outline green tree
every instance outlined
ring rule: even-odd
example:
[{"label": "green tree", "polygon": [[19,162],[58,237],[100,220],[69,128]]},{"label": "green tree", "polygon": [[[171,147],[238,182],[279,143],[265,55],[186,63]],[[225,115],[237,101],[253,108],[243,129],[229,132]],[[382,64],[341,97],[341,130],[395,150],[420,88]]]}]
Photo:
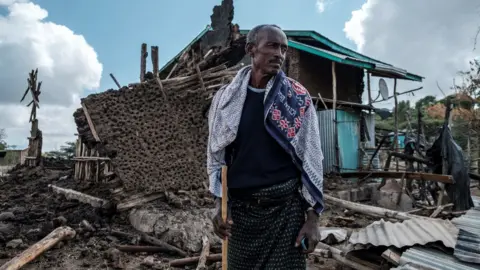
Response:
[{"label": "green tree", "polygon": [[419,100],[415,103],[415,110],[421,109],[432,105],[436,103],[437,101],[435,96],[428,95]]},{"label": "green tree", "polygon": [[63,144],[60,148],[60,150],[55,150],[44,153],[45,158],[46,157],[49,157],[61,159],[70,159],[74,158],[75,154],[76,143],[74,142],[66,142],[64,146]]},{"label": "green tree", "polygon": [[6,134],[4,129],[0,129],[0,150],[5,150],[7,148],[7,144],[5,140],[6,138]]}]

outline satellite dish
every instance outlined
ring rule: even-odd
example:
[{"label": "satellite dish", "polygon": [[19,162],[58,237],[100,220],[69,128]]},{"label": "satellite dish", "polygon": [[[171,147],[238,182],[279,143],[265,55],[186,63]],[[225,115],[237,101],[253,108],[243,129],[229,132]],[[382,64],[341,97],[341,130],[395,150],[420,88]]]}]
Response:
[{"label": "satellite dish", "polygon": [[379,92],[382,97],[383,100],[387,100],[389,97],[388,88],[386,82],[382,77],[379,81]]}]

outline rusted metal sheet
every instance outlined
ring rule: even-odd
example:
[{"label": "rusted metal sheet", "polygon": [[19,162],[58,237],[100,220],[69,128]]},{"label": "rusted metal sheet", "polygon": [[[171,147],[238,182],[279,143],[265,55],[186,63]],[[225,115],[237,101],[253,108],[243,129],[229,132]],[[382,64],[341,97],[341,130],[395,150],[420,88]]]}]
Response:
[{"label": "rusted metal sheet", "polygon": [[376,178],[396,178],[401,179],[405,173],[405,179],[411,179],[429,181],[433,181],[451,184],[453,183],[453,179],[451,175],[445,175],[426,173],[411,172],[381,171],[362,171],[360,172],[350,172],[340,173],[341,177],[346,178],[361,178],[365,177]]},{"label": "rusted metal sheet", "polygon": [[354,232],[352,234],[349,240],[350,244],[360,244],[365,245],[370,244],[376,246],[394,246],[398,248],[413,246],[418,244],[423,245],[434,242],[440,241],[447,247],[454,248],[456,243],[456,238],[459,230],[449,220],[414,218],[412,219],[394,223],[390,222],[386,222],[382,219],[381,221],[376,221],[367,227]]}]

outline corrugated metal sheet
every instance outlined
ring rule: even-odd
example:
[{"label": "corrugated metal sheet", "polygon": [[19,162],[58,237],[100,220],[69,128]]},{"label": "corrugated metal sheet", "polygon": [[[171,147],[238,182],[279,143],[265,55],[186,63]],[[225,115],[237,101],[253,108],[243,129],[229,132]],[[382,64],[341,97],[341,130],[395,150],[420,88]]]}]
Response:
[{"label": "corrugated metal sheet", "polygon": [[373,148],[375,148],[375,114],[372,113],[372,114],[365,113],[364,116],[366,125],[366,129],[368,133],[370,138],[367,142],[366,147]]},{"label": "corrugated metal sheet", "polygon": [[[359,151],[358,153],[360,139],[359,128],[359,115],[341,110],[337,110],[337,125],[340,162],[341,171],[357,171],[359,164]],[[324,173],[329,173],[335,170],[334,166],[336,162],[335,157],[335,126],[333,121],[334,117],[334,110],[325,110],[317,112],[322,148],[324,156],[323,165]]]},{"label": "corrugated metal sheet", "polygon": [[480,197],[478,196],[471,196],[474,204],[474,206],[479,207],[480,207]]},{"label": "corrugated metal sheet", "polygon": [[460,217],[452,219],[452,222],[460,229],[462,229],[472,233],[480,235],[480,207],[475,207],[469,210],[468,210],[466,214]]},{"label": "corrugated metal sheet", "polygon": [[[428,269],[443,270],[476,270],[480,269],[480,266],[472,264],[465,263],[460,261],[454,257],[446,253],[437,250],[429,249],[422,247],[414,247],[404,251],[400,259],[400,265],[405,266],[409,264],[417,265]],[[417,269],[415,268],[399,268],[402,269]]]},{"label": "corrugated metal sheet", "polygon": [[480,207],[474,207],[468,211],[465,215],[451,220],[460,230],[457,240],[457,244],[455,247],[454,255],[460,260],[468,262],[472,262],[480,264]]},{"label": "corrugated metal sheet", "polygon": [[340,110],[337,110],[337,120],[338,140],[340,152],[340,156],[341,172],[346,172],[357,171],[359,166],[359,151],[358,153],[360,138],[360,119],[359,115],[353,113]]},{"label": "corrugated metal sheet", "polygon": [[480,235],[474,234],[461,229],[458,236],[457,241],[454,252],[454,256],[459,259],[466,262],[475,263],[480,264]]},{"label": "corrugated metal sheet", "polygon": [[318,111],[317,113],[319,124],[320,136],[323,154],[324,156],[323,165],[323,169],[324,173],[330,173],[334,171],[335,159],[335,145],[334,136],[335,136],[333,119],[334,119],[334,110],[324,110],[322,111]]},{"label": "corrugated metal sheet", "polygon": [[459,230],[448,220],[436,219],[428,219],[418,218],[394,223],[390,222],[386,222],[382,219],[381,221],[376,221],[370,225],[363,229],[353,232],[349,240],[350,244],[360,244],[364,245],[369,244],[376,246],[393,246],[400,248],[419,244],[423,245],[429,243],[440,241],[447,247],[454,248],[456,243],[456,238]]}]

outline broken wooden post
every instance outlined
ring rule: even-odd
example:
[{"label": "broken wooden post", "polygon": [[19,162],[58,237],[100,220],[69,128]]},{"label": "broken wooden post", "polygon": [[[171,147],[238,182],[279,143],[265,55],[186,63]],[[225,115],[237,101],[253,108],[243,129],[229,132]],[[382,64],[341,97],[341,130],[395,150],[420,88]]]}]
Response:
[{"label": "broken wooden post", "polygon": [[209,240],[207,236],[203,236],[202,241],[203,245],[202,250],[200,257],[199,262],[197,266],[196,270],[205,270],[207,269],[206,265],[207,261],[207,258],[210,254],[210,245]]},{"label": "broken wooden post", "polygon": [[111,72],[110,75],[110,76],[116,85],[120,90],[121,86],[115,77]]},{"label": "broken wooden post", "polygon": [[371,107],[372,104],[371,91],[371,77],[370,72],[367,72],[367,82],[368,98],[368,103]]},{"label": "broken wooden post", "polygon": [[107,200],[102,199],[86,194],[71,189],[67,189],[63,188],[53,185],[50,184],[48,187],[52,189],[55,193],[62,194],[69,200],[73,200],[71,199],[77,200],[80,202],[88,204],[96,208],[101,208],[107,206],[109,204]]},{"label": "broken wooden post", "polygon": [[371,206],[358,203],[347,201],[324,194],[325,201],[334,205],[352,210],[356,212],[365,214],[376,217],[393,218],[400,220],[408,220],[414,218],[427,218],[421,216],[413,215],[403,212],[395,211],[379,207]]},{"label": "broken wooden post", "polygon": [[[397,80],[395,77],[394,82],[394,115],[395,113],[394,121],[395,133],[394,138],[393,151],[398,152],[398,106],[397,87]],[[399,166],[398,159],[396,159],[396,171],[399,171]]]},{"label": "broken wooden post", "polygon": [[180,255],[180,256],[184,257],[188,256],[186,252],[178,248],[158,239],[154,237],[150,236],[145,233],[142,233],[140,238],[143,242],[159,247],[163,248],[164,250],[174,254]]},{"label": "broken wooden post", "polygon": [[152,66],[152,70],[154,77],[158,77],[159,71],[159,59],[158,50],[158,46],[151,46],[151,54]]},{"label": "broken wooden post", "polygon": [[[198,263],[199,259],[200,261],[200,256],[195,256],[197,257],[192,257],[174,260],[170,261],[169,265],[171,266],[169,267],[182,267],[193,264]],[[222,260],[222,254],[213,254],[207,257],[207,262],[211,263],[214,262],[218,262]]]},{"label": "broken wooden post", "polygon": [[335,168],[337,172],[340,172],[340,157],[339,152],[340,152],[338,139],[337,120],[337,112],[336,108],[337,96],[337,87],[336,72],[335,63],[336,62],[332,61],[332,67],[331,65],[332,73],[332,80],[333,102],[333,116],[334,132],[335,154]]},{"label": "broken wooden post", "polygon": [[0,270],[15,270],[19,269],[36,258],[40,255],[54,246],[59,242],[65,239],[71,239],[75,237],[76,233],[72,228],[68,227],[58,227],[49,234],[44,238],[21,253],[0,267]]},{"label": "broken wooden post", "polygon": [[141,48],[141,57],[140,62],[141,60],[140,73],[140,81],[141,83],[145,81],[146,67],[146,59],[148,55],[147,50],[147,45],[146,43],[142,43]]},{"label": "broken wooden post", "polygon": [[172,252],[169,248],[158,246],[145,246],[127,245],[119,245],[114,248],[116,248],[120,251],[124,252],[137,253],[144,253],[142,252],[151,253],[160,253],[164,252],[168,253],[172,253]]}]

